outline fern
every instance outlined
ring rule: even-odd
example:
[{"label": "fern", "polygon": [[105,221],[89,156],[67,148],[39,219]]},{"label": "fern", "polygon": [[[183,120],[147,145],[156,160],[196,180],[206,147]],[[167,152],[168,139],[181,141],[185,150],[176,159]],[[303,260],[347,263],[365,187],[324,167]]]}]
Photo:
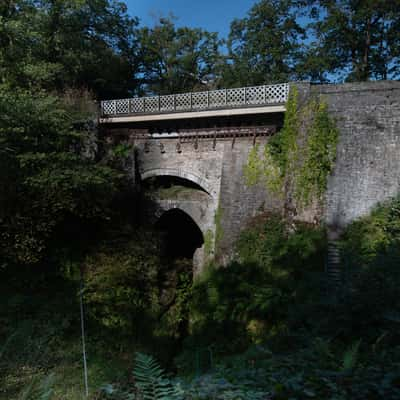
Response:
[{"label": "fern", "polygon": [[345,352],[343,358],[343,363],[342,370],[347,371],[352,371],[355,367],[357,363],[359,354],[359,348],[361,343],[361,339],[356,342],[348,349]]},{"label": "fern", "polygon": [[172,385],[169,379],[165,378],[165,372],[154,358],[148,355],[136,352],[135,365],[133,372],[139,394],[139,399],[148,400],[174,400],[179,398],[180,394],[178,388]]},{"label": "fern", "polygon": [[17,333],[16,332],[11,335],[10,335],[6,341],[0,348],[0,360],[2,359],[7,349],[11,342],[17,335]]},{"label": "fern", "polygon": [[55,379],[55,374],[49,374],[46,378],[42,379],[35,377],[28,386],[22,393],[19,398],[19,400],[49,400],[53,398],[53,386]]}]

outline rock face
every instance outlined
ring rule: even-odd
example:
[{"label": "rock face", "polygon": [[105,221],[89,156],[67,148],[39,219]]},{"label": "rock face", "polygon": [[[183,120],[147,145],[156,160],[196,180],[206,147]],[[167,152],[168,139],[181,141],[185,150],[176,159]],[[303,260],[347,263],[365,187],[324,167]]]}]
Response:
[{"label": "rock face", "polygon": [[[266,190],[262,184],[251,187],[246,186],[243,172],[250,151],[256,142],[263,146],[269,139],[268,135],[258,136],[228,134],[217,139],[211,134],[201,134],[205,122],[199,122],[198,133],[196,123],[190,123],[194,134],[183,139],[176,135],[161,134],[153,135],[152,139],[136,136],[125,127],[135,147],[131,170],[143,181],[155,176],[175,176],[196,183],[203,194],[192,198],[159,200],[153,213],[155,217],[172,208],[180,208],[193,219],[201,230],[205,239],[203,247],[197,250],[194,258],[198,272],[208,258],[217,256],[219,262],[226,263],[232,256],[234,243],[243,227],[255,216],[260,213],[283,210],[285,203]],[[400,190],[400,82],[385,81],[332,85],[311,85],[307,83],[297,83],[301,102],[313,96],[321,97],[328,105],[330,114],[335,118],[340,134],[334,171],[328,182],[324,209],[311,209],[296,218],[311,221],[315,215],[323,215],[328,227],[330,239],[335,240],[345,225],[368,212],[378,203],[397,195]],[[221,122],[228,130],[239,126],[257,124],[257,118],[249,116],[243,121],[233,115]],[[268,115],[261,123],[279,129],[282,124],[282,112]],[[108,129],[107,135],[113,136],[113,129]]]}]

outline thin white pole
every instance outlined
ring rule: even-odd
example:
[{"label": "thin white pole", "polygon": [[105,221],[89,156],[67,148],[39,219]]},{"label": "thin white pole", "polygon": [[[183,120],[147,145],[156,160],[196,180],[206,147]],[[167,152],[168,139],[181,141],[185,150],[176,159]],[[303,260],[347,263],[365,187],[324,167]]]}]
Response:
[{"label": "thin white pole", "polygon": [[84,376],[84,377],[85,394],[87,398],[89,394],[88,382],[87,361],[86,355],[85,336],[84,316],[83,297],[83,291],[84,287],[83,280],[83,274],[81,269],[80,271],[80,309],[81,327],[82,349],[83,358]]}]

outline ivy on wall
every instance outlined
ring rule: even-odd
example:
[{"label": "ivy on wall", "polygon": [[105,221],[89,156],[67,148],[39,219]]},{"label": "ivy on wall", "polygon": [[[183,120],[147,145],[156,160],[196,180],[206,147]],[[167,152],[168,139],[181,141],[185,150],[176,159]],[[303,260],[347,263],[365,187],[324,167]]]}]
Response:
[{"label": "ivy on wall", "polygon": [[214,234],[212,230],[210,229],[208,229],[205,234],[204,237],[204,251],[206,258],[210,257],[213,253]]},{"label": "ivy on wall", "polygon": [[326,103],[320,100],[314,99],[299,108],[297,88],[292,87],[290,94],[285,115],[283,127],[279,133],[272,137],[261,152],[258,144],[251,150],[244,171],[246,184],[250,186],[263,181],[268,189],[276,194],[284,196],[287,186],[291,188],[296,203],[301,206],[308,206],[313,199],[321,201],[327,185],[327,180],[333,168],[336,155],[336,149],[338,137],[338,131],[334,121],[328,112]]},{"label": "ivy on wall", "polygon": [[221,241],[223,237],[223,231],[221,221],[222,221],[223,211],[223,210],[220,204],[218,207],[216,211],[214,216],[215,230],[215,245],[217,246]]}]

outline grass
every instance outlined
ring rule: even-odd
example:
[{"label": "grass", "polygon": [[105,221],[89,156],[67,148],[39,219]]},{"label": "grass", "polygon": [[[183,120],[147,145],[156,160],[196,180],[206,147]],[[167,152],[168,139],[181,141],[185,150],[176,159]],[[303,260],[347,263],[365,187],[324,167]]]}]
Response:
[{"label": "grass", "polygon": [[[7,360],[3,360],[0,366],[0,400],[20,400],[22,392],[34,380],[40,382],[52,373],[55,377],[53,385],[54,394],[53,398],[59,400],[77,400],[88,399],[84,396],[83,373],[81,354],[81,344],[79,338],[73,341],[60,342],[58,348],[53,351],[48,365],[43,365],[43,361],[39,363],[25,362],[17,358],[18,349],[10,346],[7,352]],[[113,356],[89,347],[88,362],[88,370],[90,398],[94,398],[96,392],[106,383],[117,381],[122,378],[122,374],[129,370],[129,361],[134,358],[126,354],[117,354]]]}]

